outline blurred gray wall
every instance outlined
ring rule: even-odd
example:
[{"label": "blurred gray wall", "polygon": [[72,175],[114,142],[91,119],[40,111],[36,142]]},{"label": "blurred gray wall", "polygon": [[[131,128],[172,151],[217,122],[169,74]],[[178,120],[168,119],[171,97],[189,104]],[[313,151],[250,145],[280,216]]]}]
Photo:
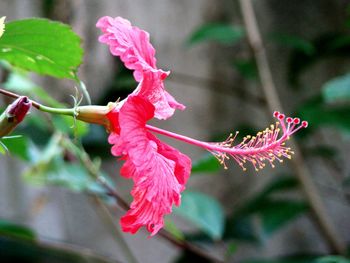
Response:
[{"label": "blurred gray wall", "polygon": [[[259,106],[248,107],[230,91],[233,85],[243,85],[242,79],[229,69],[225,58],[227,50],[215,45],[205,44],[190,48],[185,48],[184,41],[194,29],[205,22],[212,21],[231,15],[233,23],[240,22],[238,5],[235,1],[187,0],[172,1],[168,0],[127,1],[121,0],[112,1],[102,0],[76,0],[72,1],[60,1],[57,13],[58,18],[71,23],[76,31],[81,35],[86,52],[80,75],[87,85],[93,101],[97,99],[112,76],[111,57],[106,47],[97,42],[99,31],[94,27],[98,18],[105,15],[126,17],[135,25],[149,32],[157,53],[158,67],[172,71],[172,75],[166,82],[167,89],[180,102],[187,106],[186,111],[176,113],[174,117],[165,122],[157,122],[158,126],[193,137],[207,140],[213,133],[225,131],[246,118],[263,128],[271,120]],[[26,168],[10,157],[0,157],[0,217],[13,220],[30,225],[37,230],[42,239],[67,242],[93,249],[99,253],[124,261],[123,253],[114,239],[112,231],[99,215],[89,197],[53,187],[43,188],[36,188],[23,183],[19,174]],[[339,25],[336,17],[329,17],[328,9],[337,13],[342,6],[342,1],[322,0],[320,5],[313,6],[313,1],[292,1],[270,0],[268,1],[257,1],[256,6],[260,26],[264,35],[272,31],[288,30],[298,32],[301,26],[306,34],[316,34],[313,24],[317,22],[317,28],[331,28]],[[232,163],[229,170],[216,175],[196,175],[191,178],[188,188],[198,189],[215,196],[225,203],[227,211],[233,211],[235,205],[242,202],[276,174],[267,169],[256,176],[252,170],[246,175]],[[240,248],[237,257],[260,255],[273,256],[300,250],[325,251],[325,246],[311,221],[306,217],[302,217],[269,240],[264,247],[258,250],[248,246]],[[332,191],[340,186],[324,172],[318,163],[311,166],[329,211],[340,232],[349,240],[350,209],[340,192]],[[170,262],[179,251],[158,237],[147,239],[144,231],[136,235],[124,235],[140,262]],[[41,15],[41,0],[1,0],[0,5],[0,16],[6,15],[8,20]],[[287,52],[269,44],[269,55],[276,82],[282,98],[288,98],[284,74],[281,70],[286,60]],[[63,100],[69,100],[69,94],[74,92],[70,83],[55,82],[43,82],[48,91],[54,93]],[[115,175],[118,189],[127,196],[131,184],[118,177],[118,167],[115,161],[104,165],[110,175]],[[168,141],[195,159],[204,154],[201,150],[172,141]],[[318,68],[322,78],[310,80],[311,86],[317,88],[330,74],[326,68]],[[232,54],[245,54],[250,51],[244,44],[232,49]],[[262,94],[257,83],[252,83],[245,87],[255,94]],[[298,101],[285,99],[287,111]],[[123,213],[115,211],[116,222]],[[287,164],[280,171],[288,171]],[[295,17],[288,14],[295,11]],[[302,9],[306,14],[298,14]]]}]

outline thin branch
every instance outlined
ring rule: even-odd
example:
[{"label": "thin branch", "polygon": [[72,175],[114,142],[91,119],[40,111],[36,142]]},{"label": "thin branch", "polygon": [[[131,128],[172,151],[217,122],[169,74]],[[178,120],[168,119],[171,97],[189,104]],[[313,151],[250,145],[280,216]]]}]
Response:
[{"label": "thin branch", "polygon": [[[333,250],[340,254],[344,254],[346,250],[346,247],[336,230],[330,218],[327,214],[326,210],[319,193],[301,156],[301,152],[297,146],[295,141],[292,138],[291,143],[295,153],[295,156],[292,160],[296,174],[301,184],[305,196],[308,201],[317,223],[325,239],[331,248]],[[262,86],[270,111],[278,110],[283,111],[280,100],[277,93],[270,68],[266,53],[257,23],[256,18],[251,0],[239,0],[244,22],[246,26],[247,34],[249,43],[253,51],[255,57]]]},{"label": "thin branch", "polygon": [[[16,99],[17,98],[21,97],[22,96],[15,93],[8,91],[4,89],[0,88],[0,94],[2,94],[8,97],[11,97]],[[32,106],[38,109],[40,109],[40,105],[42,105],[38,103],[32,100],[31,99],[32,105]]]},{"label": "thin branch", "polygon": [[104,220],[114,233],[116,238],[115,239],[118,244],[122,250],[124,255],[129,263],[138,263],[138,261],[130,248],[117,225],[115,220],[108,209],[105,204],[97,195],[92,195],[92,199],[96,204],[96,205],[99,209],[99,213]]}]

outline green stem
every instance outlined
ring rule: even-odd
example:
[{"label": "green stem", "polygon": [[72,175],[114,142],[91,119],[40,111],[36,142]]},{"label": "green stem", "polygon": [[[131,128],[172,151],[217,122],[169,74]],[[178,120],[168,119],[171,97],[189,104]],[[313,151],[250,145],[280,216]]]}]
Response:
[{"label": "green stem", "polygon": [[[55,108],[46,106],[30,99],[32,106],[41,111],[54,114],[67,115],[78,119],[84,122],[96,124],[104,126],[109,131],[110,122],[106,116],[109,111],[114,107],[115,103],[111,103],[106,106],[97,106],[95,105],[81,106],[73,108]],[[10,97],[19,99],[20,95],[0,88],[0,94]]]},{"label": "green stem", "polygon": [[38,107],[36,107],[38,110],[49,113],[64,115],[66,115],[74,117],[76,114],[76,109],[74,108],[56,108],[45,106],[41,104],[38,103]]},{"label": "green stem", "polygon": [[[41,111],[49,113],[59,114],[64,115],[75,116],[75,109],[73,108],[68,109],[64,108],[54,108],[43,105],[35,101],[31,100],[32,104],[32,106],[36,108]],[[1,89],[0,87],[0,94],[2,94],[9,97],[15,98],[19,98],[21,96],[17,94],[4,89]]]}]

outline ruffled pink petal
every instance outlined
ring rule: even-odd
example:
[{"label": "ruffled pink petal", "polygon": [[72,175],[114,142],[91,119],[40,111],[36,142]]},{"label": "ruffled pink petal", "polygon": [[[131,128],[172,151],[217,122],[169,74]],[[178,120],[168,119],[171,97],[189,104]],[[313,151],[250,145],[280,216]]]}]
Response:
[{"label": "ruffled pink petal", "polygon": [[185,106],[177,102],[169,93],[165,91],[164,87],[163,80],[169,73],[162,72],[158,71],[156,72],[150,71],[148,72],[144,72],[144,76],[142,81],[137,88],[133,93],[141,96],[147,98],[149,102],[153,104],[155,108],[155,117],[159,119],[165,119],[173,115],[175,109],[185,110]]},{"label": "ruffled pink petal", "polygon": [[[99,39],[100,42],[109,45],[111,53],[116,56],[120,56],[126,67],[132,70],[140,71],[156,69],[155,50],[149,41],[149,34],[137,27],[133,27],[128,20],[119,17],[113,18],[107,16],[99,19],[96,25],[104,34]],[[140,77],[135,80],[141,81]]]},{"label": "ruffled pink petal", "polygon": [[182,189],[180,190],[185,190],[185,185],[190,175],[191,169],[191,162],[190,158],[180,152],[176,149],[162,142],[153,135],[149,133],[149,138],[153,140],[157,144],[158,148],[158,152],[166,158],[175,162],[175,173],[174,173],[178,182],[182,185]]},{"label": "ruffled pink petal", "polygon": [[136,81],[140,82],[138,87],[133,94],[141,95],[151,102],[155,108],[155,117],[159,119],[166,119],[173,115],[175,109],[185,109],[184,105],[179,103],[165,91],[163,82],[169,73],[157,68],[156,65],[155,50],[149,40],[149,34],[137,27],[131,25],[129,21],[120,17],[113,18],[109,17],[101,17],[96,25],[104,34],[100,36],[99,41],[108,45],[112,54],[116,56],[119,56],[127,68],[134,70],[134,77]]},{"label": "ruffled pink petal", "polygon": [[114,142],[112,149],[112,153],[117,156],[122,156],[126,160],[121,170],[121,174],[127,178],[132,178],[134,182],[134,186],[131,192],[134,199],[128,212],[121,219],[121,224],[123,231],[134,233],[137,232],[140,227],[145,226],[152,236],[156,234],[164,225],[164,215],[171,213],[173,204],[179,205],[181,198],[180,192],[184,190],[191,168],[191,160],[184,154],[160,141],[145,128],[146,122],[154,116],[154,106],[142,97],[133,95],[127,98],[127,100],[120,109],[117,121],[111,114],[111,121],[120,123],[116,127],[120,127],[120,133],[119,135],[114,132],[110,135],[110,142]]}]

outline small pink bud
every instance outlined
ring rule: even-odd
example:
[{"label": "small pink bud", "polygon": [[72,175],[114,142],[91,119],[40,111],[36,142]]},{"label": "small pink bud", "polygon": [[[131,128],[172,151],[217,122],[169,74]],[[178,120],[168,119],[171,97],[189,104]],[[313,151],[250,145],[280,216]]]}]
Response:
[{"label": "small pink bud", "polygon": [[6,110],[6,113],[8,117],[11,121],[11,118],[13,121],[18,123],[22,121],[29,110],[32,104],[30,100],[26,96],[22,96],[17,99],[11,104],[10,104]]},{"label": "small pink bud", "polygon": [[24,118],[28,112],[32,104],[32,103],[27,97],[23,96],[17,99],[7,107],[5,111],[0,115],[0,138],[9,134],[13,131],[16,127]]}]

